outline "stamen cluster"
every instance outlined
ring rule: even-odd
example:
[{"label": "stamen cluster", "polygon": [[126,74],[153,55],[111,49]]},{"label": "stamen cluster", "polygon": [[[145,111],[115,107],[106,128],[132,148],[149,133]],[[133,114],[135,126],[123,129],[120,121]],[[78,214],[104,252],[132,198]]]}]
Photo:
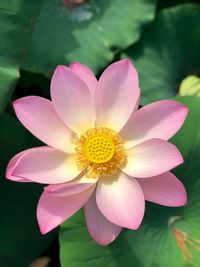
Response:
[{"label": "stamen cluster", "polygon": [[96,128],[91,128],[87,130],[83,135],[78,136],[74,139],[75,149],[75,157],[78,169],[78,170],[82,171],[86,170],[86,176],[90,178],[96,178],[100,176],[105,176],[115,174],[119,166],[126,163],[126,155],[125,150],[123,146],[124,142],[117,132],[105,127],[98,127]]}]

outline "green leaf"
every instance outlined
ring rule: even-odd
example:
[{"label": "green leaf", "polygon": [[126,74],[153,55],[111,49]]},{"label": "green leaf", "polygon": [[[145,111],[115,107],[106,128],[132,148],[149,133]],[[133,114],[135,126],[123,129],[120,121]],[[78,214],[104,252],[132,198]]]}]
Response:
[{"label": "green leaf", "polygon": [[186,77],[181,83],[179,90],[179,95],[182,96],[189,95],[200,96],[200,78],[194,75],[189,75],[191,76]]},{"label": "green leaf", "polygon": [[199,152],[200,146],[200,122],[199,118],[200,110],[200,99],[195,97],[184,97],[176,99],[189,107],[189,114],[183,127],[177,135],[171,141],[179,147],[185,159],[185,163],[180,167],[176,169],[175,174],[182,180],[186,187],[188,194],[188,202],[187,206],[179,208],[171,208],[148,203],[146,206],[145,218],[139,230],[135,231],[124,230],[116,241],[106,247],[102,247],[97,244],[90,238],[81,211],[61,226],[60,236],[61,258],[61,267],[71,267],[100,267],[104,266],[113,267],[168,267],[196,267],[200,266],[200,196],[199,192],[200,184],[200,173],[199,169],[200,156]]},{"label": "green leaf", "polygon": [[130,57],[135,64],[140,76],[140,85],[142,89],[142,105],[157,100],[169,98],[177,94],[181,81],[186,77],[193,74],[198,75],[200,74],[200,55],[199,51],[200,43],[200,6],[193,4],[187,4],[163,10],[146,30],[138,43],[127,50],[123,57]]},{"label": "green leaf", "polygon": [[158,0],[157,5],[157,11],[160,10],[164,9],[168,7],[171,7],[177,5],[189,3],[199,3],[199,0],[172,0],[174,1],[170,0]]},{"label": "green leaf", "polygon": [[1,220],[0,235],[1,239],[0,246],[0,267],[27,267],[32,260],[37,257],[48,247],[55,235],[55,232],[45,236],[40,235],[38,224],[36,218],[36,212],[37,202],[42,189],[42,187],[38,185],[30,183],[16,183],[5,179],[5,170],[9,160],[13,156],[17,153],[25,149],[39,144],[23,127],[19,122],[10,115],[2,113],[0,120],[1,129],[0,134],[1,153],[0,168],[0,175],[1,179],[0,188],[0,206]]},{"label": "green leaf", "polygon": [[[28,71],[43,73],[47,75],[51,73],[58,64],[67,64],[73,61],[78,61],[91,67],[95,72],[106,65],[110,61],[113,59],[115,53],[119,50],[127,47],[138,40],[143,29],[146,24],[154,18],[155,6],[156,0],[128,0],[124,1],[118,0],[91,0],[70,10],[63,4],[61,0],[44,0],[44,4],[37,22],[32,40],[31,46],[28,52],[23,68]],[[90,11],[90,16],[85,14]]]},{"label": "green leaf", "polygon": [[23,0],[11,0],[9,1],[0,1],[0,34],[1,38],[0,49],[0,110],[1,112],[6,105],[8,100],[11,95],[14,88],[19,77],[19,64],[25,51],[26,51],[28,42],[31,35],[32,28],[41,6],[42,0],[29,1]]}]

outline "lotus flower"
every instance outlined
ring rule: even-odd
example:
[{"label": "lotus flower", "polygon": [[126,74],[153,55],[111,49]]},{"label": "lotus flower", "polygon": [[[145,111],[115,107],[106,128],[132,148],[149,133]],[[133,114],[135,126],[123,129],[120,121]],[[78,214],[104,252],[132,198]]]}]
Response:
[{"label": "lotus flower", "polygon": [[83,207],[89,233],[96,242],[102,245],[107,245],[117,238],[122,228],[136,230],[141,224],[145,208],[145,200],[167,206],[181,206],[186,204],[186,191],[181,182],[169,171],[184,162],[178,148],[166,141],[179,130],[183,123],[187,114],[187,107],[175,101],[169,100],[158,101],[138,109],[140,94],[137,71],[129,60],[125,59],[110,65],[103,73],[98,82],[90,70],[85,66],[79,63],[72,63],[70,67],[58,66],[53,75],[51,82],[51,95],[52,101],[36,96],[27,96],[15,101],[14,106],[17,117],[30,132],[47,145],[29,149],[14,156],[9,163],[6,175],[8,179],[19,182],[34,182],[47,184],[40,198],[37,209],[37,219],[43,235],[61,224]]}]

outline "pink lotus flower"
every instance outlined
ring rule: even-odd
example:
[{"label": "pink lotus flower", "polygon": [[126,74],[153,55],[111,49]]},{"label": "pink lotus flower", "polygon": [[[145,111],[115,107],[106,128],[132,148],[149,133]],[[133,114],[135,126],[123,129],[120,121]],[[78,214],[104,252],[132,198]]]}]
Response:
[{"label": "pink lotus flower", "polygon": [[139,227],[143,218],[145,206],[145,200],[168,206],[181,206],[186,204],[186,191],[181,182],[169,171],[183,162],[183,158],[175,146],[166,141],[178,131],[182,125],[187,114],[187,107],[175,101],[157,101],[138,110],[140,92],[137,72],[129,60],[125,59],[110,65],[103,73],[98,82],[90,70],[85,66],[79,63],[73,63],[70,67],[58,66],[55,71],[51,83],[51,95],[52,101],[36,96],[30,96],[22,98],[14,102],[14,107],[17,117],[28,130],[48,146],[29,149],[18,154],[9,161],[6,175],[8,179],[20,182],[36,182],[50,185],[45,187],[38,204],[37,211],[37,216],[41,232],[45,234],[65,221],[83,206],[89,234],[101,245],[106,245],[115,240],[123,227],[134,230]]}]

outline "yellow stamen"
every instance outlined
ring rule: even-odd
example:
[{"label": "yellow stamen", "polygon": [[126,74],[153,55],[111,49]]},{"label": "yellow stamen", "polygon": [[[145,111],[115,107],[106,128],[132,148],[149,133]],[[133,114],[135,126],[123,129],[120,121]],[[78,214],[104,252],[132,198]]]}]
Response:
[{"label": "yellow stamen", "polygon": [[104,127],[94,128],[88,129],[85,133],[81,135],[76,137],[74,141],[75,145],[75,157],[78,169],[81,171],[85,170],[87,176],[91,178],[94,177],[98,177],[102,175],[112,175],[117,171],[118,167],[125,163],[126,159],[126,155],[125,151],[123,147],[124,143],[123,139],[114,131],[108,128]]},{"label": "yellow stamen", "polygon": [[113,142],[111,138],[106,136],[103,134],[97,134],[93,136],[86,141],[83,148],[86,156],[91,162],[98,163],[104,163],[110,160],[113,156],[115,152],[115,147]]}]

